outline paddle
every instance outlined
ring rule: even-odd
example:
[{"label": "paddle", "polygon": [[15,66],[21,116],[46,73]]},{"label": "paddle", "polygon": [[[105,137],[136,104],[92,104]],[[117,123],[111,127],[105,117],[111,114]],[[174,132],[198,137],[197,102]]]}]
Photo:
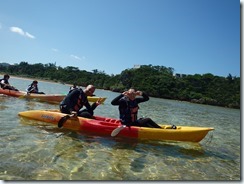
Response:
[{"label": "paddle", "polygon": [[77,117],[77,113],[73,113],[73,111],[71,115],[69,114],[65,116],[64,116],[60,119],[58,123],[58,127],[61,128],[65,122],[69,119],[73,117]]},{"label": "paddle", "polygon": [[122,125],[118,127],[112,131],[111,135],[112,137],[116,136],[119,132],[125,128],[126,128],[126,125]]}]

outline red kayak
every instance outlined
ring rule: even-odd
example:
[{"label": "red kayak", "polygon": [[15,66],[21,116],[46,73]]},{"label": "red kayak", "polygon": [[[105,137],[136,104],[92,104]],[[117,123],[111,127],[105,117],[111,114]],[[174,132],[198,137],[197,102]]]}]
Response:
[{"label": "red kayak", "polygon": [[[30,99],[38,99],[36,100],[52,103],[59,103],[63,100],[66,95],[58,94],[43,94],[29,93],[22,91],[17,91],[13,90],[5,89],[0,88],[0,94],[6,95],[14,97]],[[101,103],[103,103],[106,99],[106,97],[89,96],[87,97],[89,102],[96,102],[100,97],[101,99]]]},{"label": "red kayak", "polygon": [[36,99],[40,101],[43,101],[51,103],[58,103],[62,101],[66,95],[56,94],[43,94],[29,93],[22,91],[17,91],[13,90],[5,89],[0,88],[0,94],[2,94],[14,97],[30,99]]}]

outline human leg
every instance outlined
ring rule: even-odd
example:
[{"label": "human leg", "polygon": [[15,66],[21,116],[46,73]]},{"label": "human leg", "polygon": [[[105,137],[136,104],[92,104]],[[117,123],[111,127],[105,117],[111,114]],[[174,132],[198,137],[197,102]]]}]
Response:
[{"label": "human leg", "polygon": [[68,109],[66,105],[60,105],[60,111],[61,113],[70,114],[71,113],[69,109]]},{"label": "human leg", "polygon": [[12,86],[7,86],[2,89],[7,89],[11,90],[20,91]]},{"label": "human leg", "polygon": [[95,119],[94,118],[88,111],[89,110],[83,109],[85,110],[80,110],[77,114],[78,116],[87,118],[91,119]]},{"label": "human leg", "polygon": [[141,118],[137,120],[139,121],[137,122],[141,125],[139,126],[145,127],[158,128],[162,128],[157,124],[150,118]]}]

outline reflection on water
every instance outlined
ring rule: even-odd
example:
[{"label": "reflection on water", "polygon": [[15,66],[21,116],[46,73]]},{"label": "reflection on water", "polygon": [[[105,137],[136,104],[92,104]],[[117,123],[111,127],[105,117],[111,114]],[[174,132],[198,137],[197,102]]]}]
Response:
[{"label": "reflection on water", "polygon": [[[141,141],[116,137],[102,137],[86,133],[79,133],[59,128],[46,123],[22,118],[18,117],[17,113],[21,111],[36,109],[57,109],[58,105],[39,102],[35,101],[3,96],[0,95],[0,111],[1,127],[0,134],[1,138],[0,147],[0,156],[1,160],[0,169],[0,179],[5,180],[117,180],[124,180],[128,181],[145,180],[234,180],[240,180],[240,111],[235,109],[229,109],[169,100],[150,98],[150,101],[140,105],[140,116],[150,117],[160,124],[168,124],[198,126],[209,126],[216,129],[205,137],[200,143],[192,143],[161,141],[151,141],[147,140]],[[119,94],[103,90],[96,90],[96,96],[106,96],[107,99],[104,104],[98,107],[95,112],[96,114],[111,117],[118,118],[118,110],[116,106],[111,106],[110,101]],[[61,84],[56,84],[39,82],[39,88],[46,93],[65,93],[69,87]],[[11,83],[20,89],[25,87],[29,81],[15,79],[11,78]]]}]

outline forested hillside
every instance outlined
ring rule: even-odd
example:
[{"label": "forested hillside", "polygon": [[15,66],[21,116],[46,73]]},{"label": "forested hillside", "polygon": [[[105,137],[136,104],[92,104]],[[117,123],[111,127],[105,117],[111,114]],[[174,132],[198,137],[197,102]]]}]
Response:
[{"label": "forested hillside", "polygon": [[74,83],[81,86],[85,86],[88,84],[94,84],[97,88],[121,92],[131,87],[144,91],[150,96],[154,97],[172,99],[177,100],[190,101],[190,102],[236,108],[240,108],[240,77],[233,76],[230,74],[225,77],[215,76],[211,73],[190,75],[176,76],[173,75],[174,69],[161,66],[143,65],[139,68],[135,69],[127,69],[121,72],[121,74],[111,76],[103,72],[94,69],[92,73],[84,70],[80,70],[76,67],[69,66],[64,68],[58,67],[54,64],[49,63],[47,64],[29,64],[26,62],[20,62],[19,64],[11,65],[4,63],[0,64],[0,72],[18,76],[35,78],[40,79],[52,80],[56,82],[67,83],[73,84]]}]

